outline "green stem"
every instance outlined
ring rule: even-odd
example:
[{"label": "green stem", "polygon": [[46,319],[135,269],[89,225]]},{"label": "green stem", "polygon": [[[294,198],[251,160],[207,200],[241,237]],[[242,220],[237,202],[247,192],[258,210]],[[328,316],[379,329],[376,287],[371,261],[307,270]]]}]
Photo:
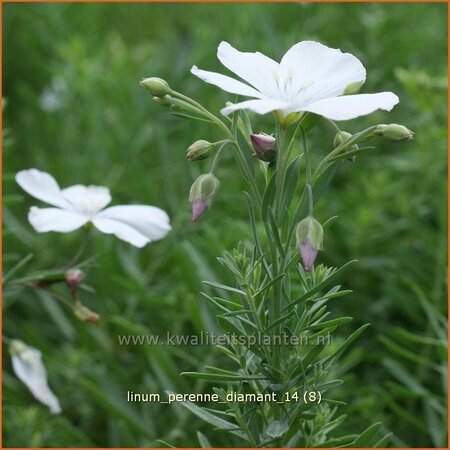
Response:
[{"label": "green stem", "polygon": [[207,109],[197,102],[189,97],[182,94],[176,91],[171,91],[170,93],[173,97],[178,98],[192,105],[204,116],[208,118],[218,126],[225,134],[230,140],[234,142],[234,137],[227,125],[223,122],[216,116]]},{"label": "green stem", "polygon": [[308,195],[308,215],[312,217],[313,215],[313,208],[314,204],[313,199],[313,195],[312,186],[308,183],[306,184],[306,188]]},{"label": "green stem", "polygon": [[305,162],[306,180],[306,184],[311,185],[312,183],[312,172],[311,161],[308,147],[305,135],[302,131],[302,137],[304,154]]},{"label": "green stem", "polygon": [[284,178],[286,156],[286,149],[284,149],[284,145],[286,130],[278,126],[277,135],[277,141],[276,164],[276,172],[275,174],[276,178],[275,182],[276,186],[275,198],[274,213],[275,218],[276,216],[277,221],[281,221],[281,216],[283,212],[281,210],[281,203],[282,193]]},{"label": "green stem", "polygon": [[63,268],[63,270],[72,268],[78,261],[81,257],[86,249],[89,241],[90,232],[90,228],[83,228],[83,239],[80,247],[73,257],[71,258]]},{"label": "green stem", "polygon": [[215,171],[218,161],[223,149],[231,142],[228,140],[226,140],[222,142],[222,143],[214,156],[214,158],[211,165],[210,172],[211,173],[213,173]]}]

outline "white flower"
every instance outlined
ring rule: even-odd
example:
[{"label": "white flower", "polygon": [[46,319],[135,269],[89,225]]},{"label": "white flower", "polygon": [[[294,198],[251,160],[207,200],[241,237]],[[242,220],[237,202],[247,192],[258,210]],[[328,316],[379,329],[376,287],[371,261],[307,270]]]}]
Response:
[{"label": "white flower", "polygon": [[355,84],[362,84],[366,77],[366,72],[361,62],[354,56],[312,41],[303,41],[290,48],[279,63],[258,52],[254,53],[239,52],[226,42],[221,42],[218,48],[217,56],[222,64],[249,84],[224,75],[199,69],[194,65],[190,72],[201,79],[231,93],[254,98],[243,102],[229,105],[221,110],[222,114],[227,115],[239,109],[249,109],[261,115],[273,111],[280,111],[285,115],[296,112],[307,111],[335,120],[345,120],[368,114],[378,109],[390,111],[399,101],[398,97],[390,91],[372,94],[343,95],[346,89]]},{"label": "white flower", "polygon": [[157,207],[141,205],[115,206],[104,209],[112,200],[107,187],[75,185],[61,190],[53,177],[47,173],[34,169],[19,171],[16,176],[16,182],[30,195],[56,207],[46,208],[31,207],[28,216],[29,221],[37,232],[69,232],[79,228],[90,222],[100,231],[107,234],[113,234],[117,237],[137,247],[142,247],[152,241],[162,239],[170,230],[169,218],[165,211]]},{"label": "white flower", "polygon": [[60,414],[61,408],[58,399],[48,386],[46,369],[43,365],[41,351],[29,346],[18,340],[12,340],[10,348],[13,370],[16,375],[28,388],[36,399],[45,405],[48,406],[52,414]]}]

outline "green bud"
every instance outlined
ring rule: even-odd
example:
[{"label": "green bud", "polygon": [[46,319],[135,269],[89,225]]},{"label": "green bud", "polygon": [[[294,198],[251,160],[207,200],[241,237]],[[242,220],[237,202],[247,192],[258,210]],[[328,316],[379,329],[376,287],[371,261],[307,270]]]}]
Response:
[{"label": "green bud", "polygon": [[195,223],[203,213],[208,209],[220,186],[219,180],[211,173],[200,175],[195,181],[191,187],[189,200],[192,205],[192,219]]},{"label": "green bud", "polygon": [[[353,137],[354,136],[350,133],[346,131],[340,131],[335,135],[334,139],[334,143],[333,141],[334,148],[336,148]],[[348,150],[358,150],[358,145],[354,144],[347,149]]]},{"label": "green bud", "polygon": [[375,135],[382,136],[387,139],[393,141],[407,141],[413,139],[415,133],[410,130],[403,125],[392,123],[394,124],[381,124],[377,126],[374,132]]},{"label": "green bud", "polygon": [[162,106],[170,107],[173,104],[167,99],[171,97],[165,96],[160,97],[154,96],[153,99],[154,101]]},{"label": "green bud", "polygon": [[[336,148],[345,142],[349,140],[353,136],[351,133],[344,131],[339,131],[335,136],[333,146],[334,144],[334,148]],[[346,150],[344,151],[353,151],[358,149],[358,144],[354,144],[349,147],[344,149]],[[352,162],[355,162],[357,156],[353,155],[347,159]]]},{"label": "green bud", "polygon": [[198,140],[190,145],[187,150],[186,157],[189,161],[196,161],[205,159],[209,156],[215,145],[207,141],[203,140]]},{"label": "green bud", "polygon": [[151,78],[146,78],[141,81],[140,84],[151,92],[152,95],[158,97],[162,97],[166,95],[171,93],[171,89],[166,81],[160,78],[154,77],[149,77]]},{"label": "green bud", "polygon": [[303,242],[309,240],[314,247],[318,250],[323,250],[323,229],[320,223],[312,216],[308,216],[297,224],[296,232],[297,242]]},{"label": "green bud", "polygon": [[79,302],[77,302],[74,307],[73,311],[76,317],[81,320],[87,322],[95,323],[99,321],[100,319],[100,315],[91,310]]}]

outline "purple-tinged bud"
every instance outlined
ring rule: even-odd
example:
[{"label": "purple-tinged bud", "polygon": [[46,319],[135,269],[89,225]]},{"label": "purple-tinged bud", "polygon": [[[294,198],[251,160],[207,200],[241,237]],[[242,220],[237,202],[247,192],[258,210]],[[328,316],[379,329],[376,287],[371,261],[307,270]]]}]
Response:
[{"label": "purple-tinged bud", "polygon": [[413,139],[415,133],[410,130],[404,126],[399,124],[391,123],[393,124],[381,124],[377,126],[374,132],[375,135],[383,136],[385,138],[392,141],[407,141]]},{"label": "purple-tinged bud", "polygon": [[82,270],[78,269],[69,269],[66,273],[65,275],[67,284],[71,287],[75,287],[79,286],[84,279],[85,278],[85,274]]},{"label": "purple-tinged bud", "polygon": [[255,154],[257,158],[262,160],[266,162],[271,162],[275,159],[276,155],[276,139],[272,136],[265,133],[261,133],[259,134],[251,134],[250,137]]},{"label": "purple-tinged bud", "polygon": [[323,228],[319,222],[311,216],[309,216],[298,223],[296,230],[297,244],[298,250],[302,259],[303,265],[307,272],[311,271],[319,250],[323,250]]},{"label": "purple-tinged bud", "polygon": [[192,218],[193,222],[196,222],[204,212],[208,209],[220,186],[219,180],[211,173],[200,175],[195,181],[191,187],[189,199],[192,206]]},{"label": "purple-tinged bud", "polygon": [[304,243],[298,242],[297,247],[302,259],[302,261],[304,268],[307,272],[310,272],[314,264],[315,260],[317,256],[318,250],[312,246],[311,242],[307,239]]},{"label": "purple-tinged bud", "polygon": [[207,200],[203,199],[199,199],[192,202],[192,221],[195,222],[199,219],[202,214],[209,208],[209,203]]}]

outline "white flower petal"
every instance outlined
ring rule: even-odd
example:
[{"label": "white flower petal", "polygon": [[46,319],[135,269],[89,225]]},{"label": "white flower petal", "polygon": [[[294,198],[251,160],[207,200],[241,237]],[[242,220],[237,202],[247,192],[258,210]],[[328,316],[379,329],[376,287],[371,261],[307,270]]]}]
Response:
[{"label": "white flower petal", "polygon": [[191,70],[191,73],[198,77],[207,83],[212,84],[230,93],[251,97],[262,98],[263,96],[260,92],[244,83],[227,76],[217,73],[203,70],[199,69],[194,65]]},{"label": "white flower petal", "polygon": [[113,234],[120,239],[131,244],[136,247],[141,248],[150,242],[150,240],[142,234],[130,226],[121,222],[114,220],[106,218],[100,218],[96,217],[93,221],[94,226],[100,231],[106,234]]},{"label": "white flower petal", "polygon": [[29,170],[24,170],[17,173],[15,178],[20,187],[30,195],[51,205],[63,208],[70,208],[67,202],[63,197],[59,186],[55,180],[50,174],[34,169],[27,169]]},{"label": "white flower petal", "polygon": [[48,407],[53,414],[60,414],[61,408],[58,399],[48,385],[46,369],[43,364],[42,359],[41,352],[34,348],[27,345],[20,341],[15,340],[11,342],[12,366],[15,374],[28,388],[36,399]]},{"label": "white flower petal", "polygon": [[65,199],[73,205],[74,209],[82,214],[93,217],[98,212],[111,202],[111,197],[109,189],[105,187],[94,186],[75,185],[62,190],[62,193]]},{"label": "white flower petal", "polygon": [[304,98],[306,102],[317,101],[324,98],[342,95],[347,86],[353,83],[364,81],[366,77],[366,70],[360,61],[354,56],[348,53],[343,53],[338,49],[333,49],[314,41],[303,41],[294,45],[283,57],[280,64],[280,86],[285,96],[293,101]]},{"label": "white flower petal", "polygon": [[378,109],[389,111],[399,102],[399,98],[391,92],[383,92],[372,94],[358,94],[325,99],[316,102],[302,108],[301,110],[312,112],[333,120],[346,120],[369,114]]},{"label": "white flower petal", "polygon": [[250,100],[227,106],[221,110],[222,115],[227,115],[237,110],[248,109],[262,115],[272,111],[278,110],[282,110],[289,106],[286,102],[280,100],[264,99],[260,99],[256,100]]},{"label": "white flower petal", "polygon": [[266,96],[271,97],[276,95],[278,91],[276,80],[278,74],[279,64],[270,58],[258,52],[254,53],[248,52],[241,52],[232,47],[228,42],[221,42],[218,48],[217,56],[223,65],[241,78],[249,83]]},{"label": "white flower petal", "polygon": [[89,218],[74,211],[65,210],[57,208],[45,208],[31,207],[28,216],[29,221],[35,230],[39,232],[47,232],[51,231],[60,232],[69,232],[79,228],[88,222]]},{"label": "white flower petal", "polygon": [[93,221],[94,225],[101,231],[108,234],[114,234],[119,238],[138,247],[142,247],[152,241],[159,240],[166,236],[171,228],[168,215],[161,209],[153,206],[137,205],[129,205],[125,206],[113,206],[102,211],[97,215]]}]

